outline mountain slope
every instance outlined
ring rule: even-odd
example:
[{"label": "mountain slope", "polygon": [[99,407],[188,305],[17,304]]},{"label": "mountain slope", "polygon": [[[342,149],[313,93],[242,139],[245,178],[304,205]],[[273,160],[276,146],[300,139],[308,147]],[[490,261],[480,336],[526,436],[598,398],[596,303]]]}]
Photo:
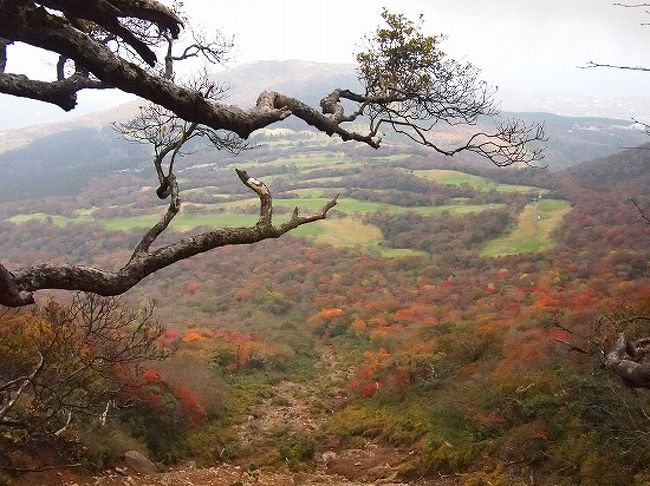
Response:
[{"label": "mountain slope", "polygon": [[[118,170],[138,169],[148,165],[148,148],[128,143],[107,127],[111,121],[127,119],[137,110],[138,101],[63,123],[36,126],[20,130],[0,133],[3,143],[0,149],[0,201],[5,201],[58,194],[73,193],[94,177],[104,177]],[[265,61],[236,67],[213,75],[226,86],[233,86],[224,102],[248,106],[253,105],[258,95],[265,89],[279,91],[300,98],[316,107],[322,97],[338,87],[359,87],[352,64],[328,64],[300,61]],[[549,138],[546,162],[551,170],[562,169],[587,160],[612,154],[624,146],[634,146],[647,141],[645,134],[626,121],[595,118],[572,118],[540,113],[509,113],[504,116],[522,117],[525,121],[544,122]],[[440,126],[436,135],[439,140],[458,141],[467,136],[471,129]],[[293,130],[310,129],[300,120],[291,118],[276,126]],[[387,142],[404,143],[398,136],[389,136]],[[185,160],[188,165],[199,163],[195,155]]]},{"label": "mountain slope", "polygon": [[568,176],[578,183],[605,191],[623,191],[631,194],[647,194],[650,183],[650,143],[639,147],[622,151],[607,157],[600,158],[580,164],[565,171]]}]

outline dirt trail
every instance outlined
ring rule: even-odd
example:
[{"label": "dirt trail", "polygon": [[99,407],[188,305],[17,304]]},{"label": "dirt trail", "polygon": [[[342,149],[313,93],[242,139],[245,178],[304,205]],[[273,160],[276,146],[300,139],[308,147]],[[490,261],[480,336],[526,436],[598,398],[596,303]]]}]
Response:
[{"label": "dirt trail", "polygon": [[[101,486],[131,485],[152,486],[246,486],[250,485],[267,486],[318,485],[341,486],[370,485],[401,486],[405,484],[396,480],[398,466],[410,457],[408,451],[403,451],[370,441],[361,444],[356,448],[348,448],[336,443],[330,444],[321,444],[316,455],[317,459],[315,467],[308,472],[297,472],[265,468],[252,470],[244,465],[254,463],[263,464],[266,459],[265,452],[277,454],[277,443],[278,431],[285,433],[308,433],[317,430],[334,410],[348,399],[346,385],[351,372],[342,366],[333,347],[323,345],[318,365],[318,379],[308,383],[280,382],[274,387],[274,395],[258,404],[243,422],[234,426],[245,456],[234,464],[224,464],[209,468],[197,468],[190,464],[185,467],[176,467],[169,471],[146,476],[115,472],[111,472],[83,479],[62,473],[55,477],[51,474],[41,483],[35,475],[28,481],[21,481],[24,486],[38,485]],[[407,483],[412,485],[431,486],[450,486],[459,484],[455,478],[441,478],[437,480],[425,480]]]},{"label": "dirt trail", "polygon": [[254,409],[244,422],[234,427],[243,445],[251,446],[264,437],[271,435],[279,429],[290,429],[298,431],[309,432],[316,430],[327,418],[331,414],[336,403],[340,403],[348,398],[347,392],[344,387],[345,383],[345,372],[341,371],[335,350],[330,346],[323,346],[319,361],[316,365],[318,379],[305,383],[297,383],[289,381],[282,381],[274,386],[274,392],[272,397],[264,400]]}]

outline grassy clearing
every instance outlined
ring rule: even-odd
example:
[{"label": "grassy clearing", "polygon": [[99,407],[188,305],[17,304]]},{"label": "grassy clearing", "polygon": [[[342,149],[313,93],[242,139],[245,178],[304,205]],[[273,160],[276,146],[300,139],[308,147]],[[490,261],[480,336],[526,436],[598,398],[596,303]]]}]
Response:
[{"label": "grassy clearing", "polygon": [[192,194],[207,195],[213,197],[219,197],[228,198],[232,196],[232,194],[220,192],[216,186],[206,186],[202,187],[189,189],[184,189],[182,193],[185,195]]},{"label": "grassy clearing", "polygon": [[[453,215],[460,215],[505,207],[503,204],[466,204],[433,206],[409,207],[386,204],[343,197],[339,199],[335,210],[348,214],[359,213],[387,212],[395,214],[413,212],[424,216],[437,215],[447,212]],[[303,210],[313,211],[321,208],[328,202],[327,198],[314,197],[310,198],[275,199],[273,204],[277,207],[285,207],[290,208],[297,207]],[[235,210],[253,204],[257,204],[256,200],[251,198],[243,200],[230,202],[222,205],[226,210]]]},{"label": "grassy clearing", "polygon": [[30,214],[19,214],[7,219],[9,222],[18,224],[25,223],[31,221],[38,221],[42,222],[51,221],[55,226],[63,227],[72,222],[76,222],[79,218],[69,218],[64,216],[56,215],[50,215],[43,213],[34,213]]},{"label": "grassy clearing", "polygon": [[513,231],[503,237],[488,242],[481,251],[482,256],[491,257],[543,251],[552,248],[555,244],[551,237],[553,230],[558,227],[565,215],[572,209],[569,201],[549,199],[526,205],[519,215],[517,225]]},{"label": "grassy clearing", "polygon": [[93,207],[89,208],[84,208],[76,210],[74,214],[75,214],[76,217],[87,218],[91,216],[93,212],[94,212],[99,208]]},{"label": "grassy clearing", "polygon": [[[287,193],[294,194],[301,198],[320,198],[324,197],[324,193],[341,192],[345,189],[338,187],[327,188],[321,187],[315,188],[306,188],[287,191]],[[278,200],[276,197],[276,201]]]},{"label": "grassy clearing", "polygon": [[[39,213],[16,215],[6,221],[19,224],[31,221],[38,221],[45,222],[49,220],[57,226],[62,227],[72,223],[96,222],[103,225],[106,229],[116,231],[128,231],[133,229],[150,228],[158,221],[162,213],[160,214],[149,214],[138,216],[107,219],[92,219],[86,216],[80,216],[75,218]],[[229,227],[251,226],[257,222],[259,216],[231,213],[209,214],[181,214],[175,218],[170,227],[178,231],[188,231],[198,226]]]},{"label": "grassy clearing", "polygon": [[417,170],[413,172],[416,176],[433,181],[439,184],[461,186],[459,185],[466,184],[480,191],[487,191],[527,193],[532,192],[546,194],[548,190],[532,186],[507,184],[502,184],[486,178],[454,170],[446,170],[434,169],[432,170]]},{"label": "grassy clearing", "polygon": [[398,258],[418,256],[430,256],[427,252],[420,250],[405,248],[380,248],[381,254],[386,258]]},{"label": "grassy clearing", "polygon": [[[301,170],[321,168],[338,166],[344,162],[351,162],[341,153],[332,152],[325,154],[307,154],[291,157],[283,157],[263,162],[256,161],[236,164],[237,167],[244,170],[253,170],[257,168],[264,167],[299,166]],[[352,164],[356,166],[358,164]]]},{"label": "grassy clearing", "polygon": [[[253,215],[235,214],[231,213],[209,214],[192,214],[188,215],[180,213],[171,223],[170,227],[178,231],[188,231],[199,226],[224,227],[238,227],[255,225],[259,216]],[[148,228],[154,225],[160,217],[158,214],[133,217],[117,218],[110,220],[99,221],[109,230],[121,230],[126,231],[137,228]]]},{"label": "grassy clearing", "polygon": [[392,154],[394,155],[373,157],[374,160],[387,161],[399,161],[406,160],[413,157],[412,155],[406,154]]},{"label": "grassy clearing", "polygon": [[377,226],[363,223],[352,218],[333,218],[302,226],[298,228],[291,233],[293,236],[314,238],[316,242],[329,244],[336,246],[354,247],[355,246],[375,246],[383,239],[383,235],[381,231]]},{"label": "grassy clearing", "polygon": [[322,177],[310,178],[300,181],[306,183],[310,183],[314,182],[321,183],[333,184],[335,185],[340,184],[344,177],[342,176],[333,176],[329,177]]},{"label": "grassy clearing", "polygon": [[344,218],[333,218],[302,226],[291,232],[291,236],[313,239],[316,243],[327,244],[338,247],[360,247],[365,250],[377,250],[384,256],[388,258],[428,255],[426,252],[409,249],[397,249],[382,247],[383,235],[378,226],[363,223],[355,218],[346,217]]}]

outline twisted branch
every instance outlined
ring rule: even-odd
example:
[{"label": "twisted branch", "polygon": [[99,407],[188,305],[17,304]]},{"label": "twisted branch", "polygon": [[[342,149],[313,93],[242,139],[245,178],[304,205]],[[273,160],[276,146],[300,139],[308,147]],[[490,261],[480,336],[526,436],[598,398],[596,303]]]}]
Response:
[{"label": "twisted branch", "polygon": [[605,362],[605,366],[619,376],[627,386],[635,388],[650,388],[650,364],[641,361],[650,351],[650,338],[646,338],[635,341],[628,341],[624,333],[620,333],[612,350],[606,355]]},{"label": "twisted branch", "polygon": [[[78,265],[62,265],[44,264],[18,270],[11,273],[0,265],[0,304],[11,307],[16,307],[34,302],[32,292],[44,289],[76,290],[98,294],[104,296],[118,295],[127,291],[147,276],[176,262],[223,246],[249,244],[272,238],[278,238],[301,225],[325,219],[328,213],[337,204],[337,197],[330,201],[315,213],[307,216],[301,216],[296,207],[289,221],[277,226],[273,224],[272,217],[273,209],[270,191],[265,184],[250,176],[244,171],[236,171],[243,184],[256,193],[260,199],[260,219],[254,227],[220,228],[201,234],[180,239],[176,242],[152,251],[150,247],[158,237],[168,226],[180,209],[180,201],[176,187],[172,192],[173,196],[167,211],[160,221],[146,233],[135,249],[131,258],[126,265],[116,272]],[[5,289],[12,289],[8,293]]]}]

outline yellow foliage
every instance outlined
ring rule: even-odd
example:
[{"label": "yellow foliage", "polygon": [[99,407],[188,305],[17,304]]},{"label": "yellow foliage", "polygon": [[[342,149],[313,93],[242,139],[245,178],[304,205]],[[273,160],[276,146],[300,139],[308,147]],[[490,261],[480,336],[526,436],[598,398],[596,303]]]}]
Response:
[{"label": "yellow foliage", "polygon": [[351,329],[354,333],[359,334],[363,333],[367,328],[367,324],[364,320],[357,318],[355,318],[351,324]]},{"label": "yellow foliage", "polygon": [[188,331],[183,338],[183,342],[188,343],[195,343],[203,340],[204,339],[202,335],[197,332],[193,331]]}]

